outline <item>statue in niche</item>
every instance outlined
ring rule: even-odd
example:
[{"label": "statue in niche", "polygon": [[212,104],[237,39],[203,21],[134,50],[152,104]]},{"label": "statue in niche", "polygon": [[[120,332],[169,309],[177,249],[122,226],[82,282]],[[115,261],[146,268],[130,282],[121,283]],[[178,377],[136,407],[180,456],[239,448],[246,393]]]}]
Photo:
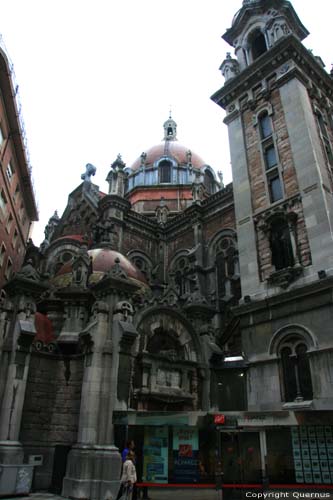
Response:
[{"label": "statue in niche", "polygon": [[79,255],[74,261],[72,268],[73,268],[72,283],[73,285],[82,287],[86,287],[88,280],[89,276],[89,272],[91,268],[90,263],[91,263],[90,259],[87,254],[85,255]]},{"label": "statue in niche", "polygon": [[101,216],[93,227],[93,238],[95,243],[107,243],[114,246],[117,233],[115,230],[115,225],[110,217],[104,220],[103,220]]},{"label": "statue in niche", "polygon": [[205,193],[205,189],[200,179],[200,172],[196,172],[195,175],[195,179],[193,184],[192,185],[192,194],[193,202],[199,202],[203,200]]},{"label": "statue in niche", "polygon": [[167,206],[160,206],[156,208],[156,211],[155,211],[158,224],[163,225],[165,225],[167,222],[168,217],[169,213],[169,208],[168,210]]}]

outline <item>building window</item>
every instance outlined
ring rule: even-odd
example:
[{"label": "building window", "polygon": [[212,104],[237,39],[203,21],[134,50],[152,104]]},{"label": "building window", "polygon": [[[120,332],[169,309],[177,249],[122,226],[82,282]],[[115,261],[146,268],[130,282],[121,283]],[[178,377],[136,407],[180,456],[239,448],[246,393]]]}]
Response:
[{"label": "building window", "polygon": [[206,189],[209,194],[213,194],[214,190],[214,178],[212,173],[208,170],[206,170],[204,174],[204,185]]},{"label": "building window", "polygon": [[284,400],[288,402],[295,401],[311,400],[313,397],[313,393],[311,373],[307,346],[303,339],[296,337],[291,337],[283,342],[279,350],[283,383],[283,392]]},{"label": "building window", "polygon": [[20,190],[19,183],[17,183],[13,197],[15,201],[17,201],[19,193],[20,193]]},{"label": "building window", "polygon": [[255,60],[267,51],[267,46],[264,34],[259,30],[257,30],[251,35],[250,39],[250,43],[253,62]]},{"label": "building window", "polygon": [[159,164],[159,168],[160,176],[159,174],[160,179],[160,183],[170,183],[171,181],[171,177],[172,167],[170,162],[166,160],[162,160]]},{"label": "building window", "polygon": [[15,248],[18,238],[18,232],[15,228],[12,242],[13,247]]},{"label": "building window", "polygon": [[228,236],[224,236],[216,243],[215,250],[216,284],[218,300],[229,300],[233,297],[240,298],[239,275],[238,253],[236,249],[236,245],[234,239]]},{"label": "building window", "polygon": [[267,178],[269,193],[271,203],[273,203],[283,198],[282,188],[279,174],[275,172],[275,175],[268,175]]},{"label": "building window", "polygon": [[0,251],[0,269],[3,266],[6,253],[6,248],[4,244],[5,243],[2,243]]},{"label": "building window", "polygon": [[10,212],[7,222],[6,229],[9,234],[11,231],[12,226],[14,221],[12,214]]},{"label": "building window", "polygon": [[5,214],[7,213],[7,200],[5,195],[3,191],[1,191],[0,196],[0,207],[4,215]]},{"label": "building window", "polygon": [[11,182],[14,174],[14,170],[10,162],[9,162],[6,169],[6,174],[9,181],[10,182]]},{"label": "building window", "polygon": [[4,137],[1,126],[0,127],[0,147],[1,147],[4,141]]},{"label": "building window", "polygon": [[9,280],[12,274],[13,268],[12,260],[8,256],[7,262],[5,274],[5,278],[8,280]]},{"label": "building window", "polygon": [[291,238],[289,225],[286,219],[281,217],[276,219],[271,222],[270,240],[270,244],[272,259],[272,263],[275,267],[276,271],[290,267],[294,267],[295,261]]},{"label": "building window", "polygon": [[258,121],[262,152],[265,168],[268,192],[270,203],[275,203],[283,198],[283,192],[281,176],[276,148],[273,136],[273,129],[271,119],[267,111],[264,111],[259,117]]},{"label": "building window", "polygon": [[332,149],[327,130],[326,124],[324,118],[322,114],[318,112],[317,116],[320,132],[321,137],[324,148],[328,162],[332,165],[333,165],[333,156]]}]

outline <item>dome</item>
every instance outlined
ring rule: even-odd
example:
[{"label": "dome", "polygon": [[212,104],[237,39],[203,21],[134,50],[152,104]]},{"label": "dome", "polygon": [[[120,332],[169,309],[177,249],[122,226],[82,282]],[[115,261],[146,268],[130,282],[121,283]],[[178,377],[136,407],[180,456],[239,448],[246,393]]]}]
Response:
[{"label": "dome", "polygon": [[[145,154],[145,158],[144,162],[146,167],[153,166],[156,161],[163,157],[172,157],[176,160],[178,164],[188,164],[190,154],[192,166],[199,169],[203,168],[206,164],[200,156],[193,152],[188,148],[177,141],[173,140],[166,140],[152,147],[143,154]],[[133,164],[131,167],[131,171],[135,171],[139,169],[142,163],[142,154]]]},{"label": "dome", "polygon": [[[92,262],[92,272],[89,277],[88,284],[94,284],[98,282],[103,278],[105,274],[112,270],[114,266],[119,265],[121,269],[125,272],[129,280],[141,286],[148,286],[147,280],[143,274],[127,257],[116,251],[106,248],[98,248],[96,249],[88,250],[88,254]],[[61,287],[70,286],[72,282],[73,266],[73,261],[66,263],[60,268],[53,281],[56,286]]]}]

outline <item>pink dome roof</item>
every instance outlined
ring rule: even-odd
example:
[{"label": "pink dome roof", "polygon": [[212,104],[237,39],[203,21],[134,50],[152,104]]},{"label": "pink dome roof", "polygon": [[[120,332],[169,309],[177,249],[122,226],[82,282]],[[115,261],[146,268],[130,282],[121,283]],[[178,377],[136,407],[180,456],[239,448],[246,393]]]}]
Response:
[{"label": "pink dome roof", "polygon": [[[158,160],[164,156],[168,156],[172,157],[180,164],[184,164],[186,165],[188,161],[187,156],[189,149],[177,141],[175,140],[170,140],[168,141],[164,141],[159,144],[152,147],[146,151],[145,150],[146,155],[145,164],[147,166],[152,166],[154,162]],[[192,165],[196,168],[203,168],[206,164],[200,156],[190,150],[191,152],[191,159]],[[141,157],[139,157],[133,164],[131,167],[132,170],[139,170],[141,163]]]},{"label": "pink dome roof", "polygon": [[[107,272],[109,272],[117,263],[127,275],[128,279],[138,283],[138,284],[148,286],[147,280],[143,274],[127,257],[116,251],[106,248],[98,248],[96,249],[88,250],[88,254],[92,259],[92,273],[89,278],[89,284],[94,284],[101,280]],[[54,279],[55,286],[65,287],[71,285],[72,275],[72,267],[73,261],[64,264],[60,269]]]}]

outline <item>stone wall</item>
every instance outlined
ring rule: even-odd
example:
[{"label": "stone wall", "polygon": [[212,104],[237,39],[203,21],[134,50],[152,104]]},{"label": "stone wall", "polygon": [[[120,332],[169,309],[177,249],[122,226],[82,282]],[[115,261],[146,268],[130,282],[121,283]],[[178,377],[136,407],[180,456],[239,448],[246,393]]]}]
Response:
[{"label": "stone wall", "polygon": [[71,360],[70,365],[71,376],[66,384],[65,375],[65,366],[62,359],[34,353],[31,358],[26,394],[23,412],[20,440],[24,442],[71,443],[76,441],[79,409],[80,409],[81,389],[83,373],[83,358]]},{"label": "stone wall", "polygon": [[34,488],[47,489],[51,487],[52,483],[55,446],[70,446],[76,442],[81,396],[81,390],[83,374],[83,358],[71,359],[70,366],[70,377],[67,383],[65,377],[65,366],[63,360],[53,356],[33,353],[31,359],[21,426],[20,440],[24,446],[26,458],[30,455],[43,455],[43,465],[36,468],[35,473]]}]

